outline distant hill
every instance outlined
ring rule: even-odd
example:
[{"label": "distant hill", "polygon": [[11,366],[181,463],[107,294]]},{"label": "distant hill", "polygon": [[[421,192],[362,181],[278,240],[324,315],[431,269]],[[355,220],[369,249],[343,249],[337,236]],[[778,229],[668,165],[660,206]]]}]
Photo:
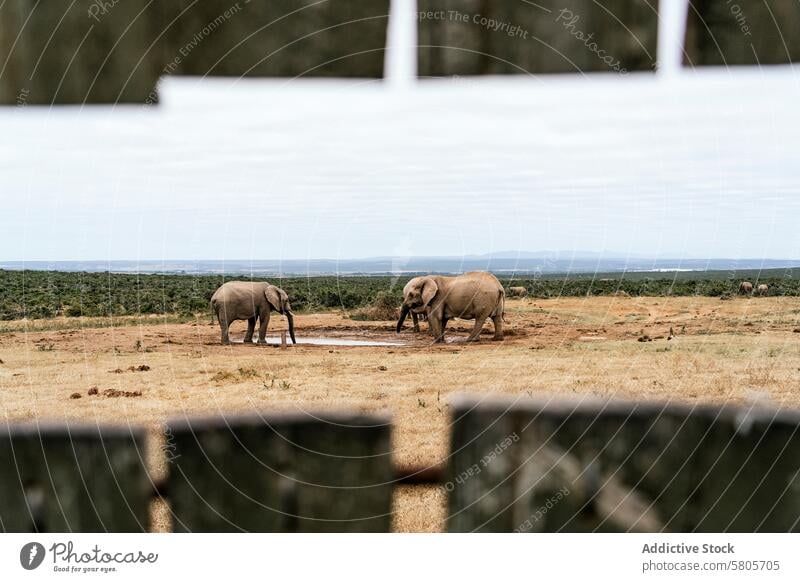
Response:
[{"label": "distant hill", "polygon": [[468,255],[461,257],[377,257],[361,259],[259,260],[193,260],[91,261],[0,261],[0,269],[17,270],[88,272],[199,274],[237,274],[257,276],[318,275],[363,275],[435,273],[451,274],[474,270],[486,270],[505,275],[592,274],[590,273],[705,271],[784,269],[800,267],[800,260],[752,259],[676,259],[636,256],[614,257],[595,252],[549,251],[527,252],[506,251],[480,255]]}]

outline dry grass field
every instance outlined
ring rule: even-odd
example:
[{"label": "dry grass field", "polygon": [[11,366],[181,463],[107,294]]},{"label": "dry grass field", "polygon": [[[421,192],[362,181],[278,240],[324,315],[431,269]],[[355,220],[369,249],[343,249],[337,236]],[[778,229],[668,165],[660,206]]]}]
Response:
[{"label": "dry grass field", "polygon": [[[409,321],[402,335],[394,334],[394,322],[358,322],[334,312],[296,316],[297,338],[345,338],[404,343],[397,346],[298,345],[287,348],[219,344],[219,330],[205,319],[186,324],[159,317],[91,320],[77,318],[0,323],[0,407],[7,421],[51,420],[146,423],[157,437],[162,420],[185,415],[270,409],[311,410],[344,408],[391,412],[395,421],[394,448],[398,464],[431,465],[445,461],[448,433],[448,397],[455,392],[503,393],[525,398],[543,394],[578,394],[709,402],[761,400],[780,406],[800,406],[800,298],[736,298],[729,300],[690,297],[648,298],[615,297],[547,299],[507,300],[507,341],[491,342],[491,322],[485,326],[483,342],[470,345],[462,343],[471,322],[455,322],[448,326],[448,344],[431,346],[425,334],[412,334]],[[402,531],[438,531],[444,518],[443,496],[435,488],[405,487],[396,496],[395,530]],[[285,322],[273,316],[268,336],[275,337]],[[163,507],[155,520],[157,530],[166,527]],[[233,328],[233,337],[243,337],[245,325],[241,321]],[[102,394],[109,389],[132,393],[118,398]],[[154,462],[155,475],[165,469]]]}]

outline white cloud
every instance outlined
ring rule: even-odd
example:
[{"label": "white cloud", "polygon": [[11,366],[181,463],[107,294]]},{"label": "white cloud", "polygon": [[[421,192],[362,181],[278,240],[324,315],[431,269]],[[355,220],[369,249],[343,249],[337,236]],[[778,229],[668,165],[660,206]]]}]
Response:
[{"label": "white cloud", "polygon": [[0,221],[0,260],[170,258],[286,258],[387,256],[411,238],[415,254],[481,253],[504,249],[613,249],[654,255],[798,257],[797,223],[800,186],[795,133],[800,121],[798,78],[788,67],[759,70],[709,71],[662,79],[650,75],[516,78],[430,82],[400,91],[377,82],[215,80],[169,79],[162,86],[163,106],[147,109],[137,107],[0,110],[0,191],[4,211]]}]

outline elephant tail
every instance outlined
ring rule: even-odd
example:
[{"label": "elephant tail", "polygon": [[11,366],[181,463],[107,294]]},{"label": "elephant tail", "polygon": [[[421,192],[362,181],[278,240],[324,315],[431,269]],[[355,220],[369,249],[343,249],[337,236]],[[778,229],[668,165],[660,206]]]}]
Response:
[{"label": "elephant tail", "polygon": [[506,322],[505,315],[505,290],[501,287],[498,292],[498,300],[494,315],[500,315],[504,322]]}]

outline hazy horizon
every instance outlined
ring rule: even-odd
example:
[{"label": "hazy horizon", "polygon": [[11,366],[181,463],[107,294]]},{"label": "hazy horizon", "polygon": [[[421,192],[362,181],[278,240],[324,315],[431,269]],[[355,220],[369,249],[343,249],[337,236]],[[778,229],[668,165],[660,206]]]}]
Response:
[{"label": "hazy horizon", "polygon": [[496,253],[492,255],[468,255],[461,257],[376,257],[357,259],[322,259],[282,260],[278,259],[210,260],[152,260],[48,261],[0,262],[0,270],[15,270],[99,273],[106,272],[134,274],[170,274],[205,275],[218,274],[260,276],[388,275],[399,276],[425,273],[454,274],[477,270],[490,271],[498,275],[543,276],[580,275],[608,273],[747,272],[780,272],[784,277],[800,267],[799,260],[745,259],[657,259],[642,257],[614,257],[588,253],[584,254],[570,253],[562,254],[550,252],[517,254],[509,253]]},{"label": "hazy horizon", "polygon": [[473,259],[486,258],[521,259],[557,257],[564,259],[575,258],[589,258],[623,260],[688,261],[771,261],[800,262],[800,257],[768,257],[746,256],[740,257],[718,256],[671,256],[667,255],[659,257],[640,253],[629,253],[610,251],[593,251],[582,249],[570,250],[544,249],[535,251],[526,250],[522,251],[505,250],[482,253],[469,253],[462,255],[421,254],[405,255],[392,255],[334,256],[320,256],[296,258],[286,258],[274,256],[256,257],[237,257],[215,258],[193,257],[151,257],[131,258],[121,257],[112,259],[91,257],[76,259],[0,259],[0,264],[31,262],[45,262],[60,263],[83,262],[88,263],[121,262],[131,263],[140,262],[226,262],[267,262],[288,261],[292,262],[315,261],[372,261],[409,258],[424,259],[442,259],[453,260],[466,258]]}]

